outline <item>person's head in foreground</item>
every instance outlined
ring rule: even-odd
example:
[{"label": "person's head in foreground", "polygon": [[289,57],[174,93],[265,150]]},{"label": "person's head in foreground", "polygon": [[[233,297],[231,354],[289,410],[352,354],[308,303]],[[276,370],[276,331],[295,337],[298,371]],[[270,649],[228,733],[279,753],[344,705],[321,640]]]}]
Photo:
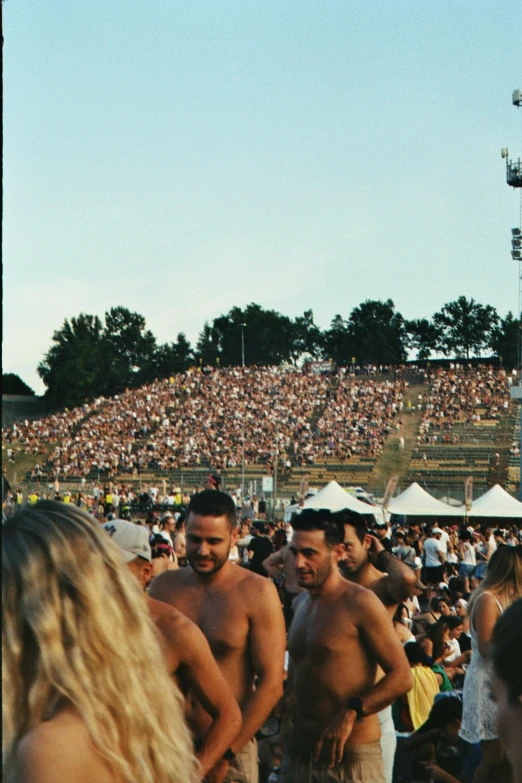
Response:
[{"label": "person's head in foreground", "polygon": [[144,589],[149,585],[153,577],[152,552],[149,540],[149,532],[147,528],[129,521],[117,519],[107,522],[102,525],[121,551],[122,558]]},{"label": "person's head in foreground", "polygon": [[496,624],[493,633],[490,652],[493,669],[492,686],[492,694],[497,704],[497,732],[515,772],[516,783],[522,783],[522,598],[519,598],[501,615]]},{"label": "person's head in foreground", "polygon": [[3,652],[3,767],[5,781],[38,781],[51,773],[69,780],[117,781],[121,783],[181,783],[198,780],[190,737],[184,721],[182,698],[170,679],[140,585],[130,571],[113,541],[94,519],[73,506],[45,500],[22,510],[2,525]]},{"label": "person's head in foreground", "polygon": [[309,509],[293,515],[291,522],[294,532],[289,549],[294,556],[298,582],[301,587],[311,590],[320,589],[337,567],[338,562],[344,557],[344,521],[336,514],[327,509],[315,510]]}]

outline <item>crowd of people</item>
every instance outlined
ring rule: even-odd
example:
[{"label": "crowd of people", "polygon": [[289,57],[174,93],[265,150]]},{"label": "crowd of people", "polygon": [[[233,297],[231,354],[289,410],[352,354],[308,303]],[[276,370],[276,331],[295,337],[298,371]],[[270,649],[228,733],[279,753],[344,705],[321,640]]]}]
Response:
[{"label": "crowd of people", "polygon": [[218,471],[242,465],[261,464],[270,474],[276,458],[283,472],[293,464],[306,465],[332,456],[344,461],[354,456],[376,456],[402,407],[407,381],[362,379],[341,369],[332,381],[331,375],[315,375],[307,369],[255,368],[192,370],[107,399],[100,398],[75,410],[33,421],[26,420],[2,431],[9,458],[14,461],[17,452],[45,455],[48,443],[54,446],[46,458],[33,467],[32,479],[63,479],[87,477],[92,471],[109,477],[153,470],[163,471],[209,465]]},{"label": "crowd of people", "polygon": [[435,443],[438,438],[451,440],[453,427],[457,424],[479,424],[482,420],[494,421],[499,419],[503,411],[509,407],[510,401],[509,391],[514,376],[502,369],[498,370],[484,366],[444,370],[435,370],[430,377],[430,387],[425,403],[420,429],[420,443]]},{"label": "crowd of people", "polygon": [[[288,523],[269,521],[258,501],[245,506],[219,488],[219,479],[211,474],[206,488],[184,493],[177,486],[168,491],[177,502],[170,509],[122,518],[121,496],[115,504],[116,487],[102,486],[94,504],[24,498],[3,519],[4,778],[31,783],[92,779],[102,781],[206,781],[210,783],[330,783],[334,781],[389,783],[398,779],[475,783],[521,781],[522,686],[519,663],[522,652],[522,534],[519,527],[456,526],[442,519],[421,524],[412,519],[368,520],[350,511],[303,510]],[[498,691],[494,704],[489,687],[489,660],[493,662]],[[407,761],[409,777],[396,777]]]}]

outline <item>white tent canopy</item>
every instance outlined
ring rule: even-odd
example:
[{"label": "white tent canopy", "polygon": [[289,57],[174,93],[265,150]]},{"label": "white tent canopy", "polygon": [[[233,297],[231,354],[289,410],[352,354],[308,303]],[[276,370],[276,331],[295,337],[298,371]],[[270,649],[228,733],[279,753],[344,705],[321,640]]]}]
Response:
[{"label": "white tent canopy", "polygon": [[290,521],[292,514],[302,509],[328,509],[333,512],[349,509],[359,514],[370,515],[377,515],[380,519],[382,516],[382,509],[378,506],[371,506],[358,500],[346,491],[335,481],[331,481],[317,493],[305,500],[303,506],[295,505],[287,507],[285,514],[285,521]]},{"label": "white tent canopy", "polygon": [[387,510],[393,514],[399,514],[409,516],[436,516],[440,517],[445,516],[462,516],[464,512],[441,502],[432,496],[415,482],[398,496],[390,501]]},{"label": "white tent canopy", "polygon": [[[497,483],[483,495],[473,502],[467,517],[485,517],[508,518],[515,518],[522,519],[522,503],[517,500],[510,495]],[[466,513],[462,510],[465,506],[461,506],[461,513]]]}]

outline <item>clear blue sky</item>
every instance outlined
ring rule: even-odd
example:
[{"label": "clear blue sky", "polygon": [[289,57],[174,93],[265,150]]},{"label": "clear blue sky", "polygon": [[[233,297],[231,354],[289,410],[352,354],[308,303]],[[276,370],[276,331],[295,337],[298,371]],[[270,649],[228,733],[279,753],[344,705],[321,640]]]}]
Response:
[{"label": "clear blue sky", "polygon": [[44,391],[35,369],[64,319],[85,312],[100,314],[118,303],[142,313],[159,341],[173,340],[182,330],[194,344],[204,321],[252,301],[294,317],[310,307],[323,329],[337,312],[345,316],[365,298],[391,298],[406,318],[428,316],[461,293],[497,308],[502,315],[517,308],[517,271],[510,255],[510,228],[519,222],[519,195],[506,185],[501,146],[520,156],[520,112],[511,105],[511,91],[522,86],[522,4],[517,0],[266,0],[150,0],[4,0],[4,185],[3,244],[4,274],[4,371],[16,372],[39,392]]}]

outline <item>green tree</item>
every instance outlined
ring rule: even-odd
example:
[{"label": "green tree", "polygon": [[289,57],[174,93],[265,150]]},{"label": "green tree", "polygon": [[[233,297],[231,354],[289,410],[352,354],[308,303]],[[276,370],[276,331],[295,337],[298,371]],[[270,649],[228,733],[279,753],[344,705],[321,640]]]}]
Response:
[{"label": "green tree", "polygon": [[496,309],[489,305],[484,306],[461,295],[457,300],[444,305],[440,311],[434,314],[433,322],[441,330],[441,349],[446,356],[452,354],[456,357],[464,357],[469,359],[472,354],[478,355],[490,345],[493,330],[498,323],[499,318]]},{"label": "green tree", "polygon": [[34,396],[35,392],[21,379],[19,375],[12,373],[2,374],[2,393],[8,395],[30,395]]},{"label": "green tree", "polygon": [[294,360],[295,361],[305,357],[318,358],[324,345],[324,336],[321,330],[314,322],[313,310],[305,310],[302,316],[297,316],[293,323],[293,336],[291,353]]},{"label": "green tree", "polygon": [[98,317],[81,313],[79,316],[64,321],[63,327],[53,333],[53,344],[38,367],[37,371],[47,388],[45,397],[51,405],[74,407],[97,395],[110,393],[105,374],[105,356],[103,330],[102,322]]},{"label": "green tree", "polygon": [[351,363],[354,356],[352,352],[352,346],[348,329],[348,323],[344,320],[340,314],[336,314],[332,320],[330,327],[324,334],[323,339],[323,358],[327,359],[331,359],[338,364],[343,365],[347,365]]},{"label": "green tree", "polygon": [[106,370],[108,374],[110,387],[120,391],[128,387],[132,387],[151,379],[147,376],[147,369],[153,364],[156,347],[156,340],[151,331],[146,329],[145,318],[140,314],[133,312],[122,306],[112,308],[105,315],[104,343],[106,352],[105,357]]},{"label": "green tree", "polygon": [[228,314],[220,316],[213,321],[212,328],[206,324],[197,344],[197,352],[202,358],[209,357],[212,364],[218,361],[223,366],[237,366],[242,364],[242,341],[244,336],[245,356],[245,365],[273,366],[292,359],[294,328],[291,319],[272,310],[266,310],[253,302],[244,309],[233,307]]},{"label": "green tree", "polygon": [[440,329],[432,322],[425,318],[406,321],[406,327],[409,337],[409,344],[413,347],[417,349],[417,359],[420,361],[425,361],[429,359],[432,352],[439,350],[440,346],[441,333]]},{"label": "green tree", "polygon": [[506,318],[500,320],[498,324],[492,328],[490,345],[497,356],[502,357],[503,366],[510,370],[518,367],[519,359],[520,320],[514,317],[512,313],[508,312]]},{"label": "green tree", "polygon": [[399,364],[406,360],[406,350],[408,342],[405,321],[401,314],[395,311],[393,300],[389,299],[384,302],[379,300],[367,300],[351,311],[347,326],[349,339],[352,355],[356,357],[359,363],[392,364]]},{"label": "green tree", "polygon": [[195,352],[197,360],[201,360],[201,364],[216,366],[218,357],[220,357],[220,349],[218,343],[218,335],[216,330],[206,321],[199,335]]}]

